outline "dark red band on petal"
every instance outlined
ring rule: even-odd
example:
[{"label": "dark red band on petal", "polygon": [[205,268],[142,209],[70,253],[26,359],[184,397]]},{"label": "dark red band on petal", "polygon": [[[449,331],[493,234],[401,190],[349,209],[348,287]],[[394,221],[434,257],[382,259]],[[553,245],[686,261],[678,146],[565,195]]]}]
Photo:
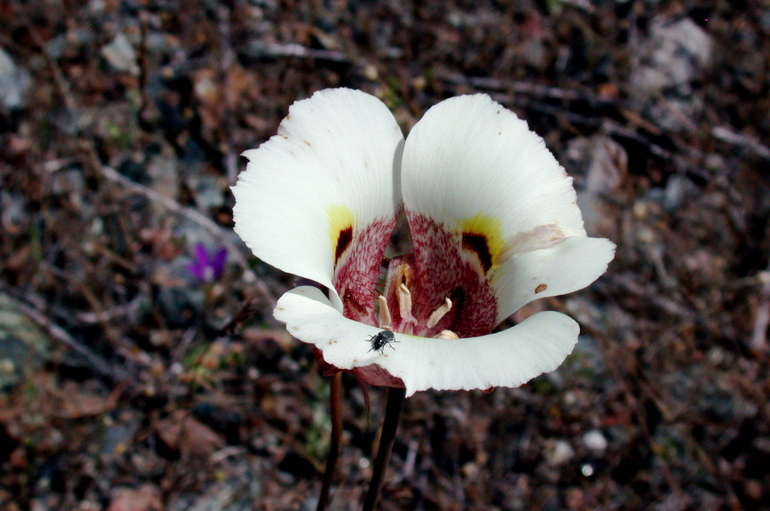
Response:
[{"label": "dark red band on petal", "polygon": [[482,266],[484,273],[488,272],[492,265],[492,257],[486,236],[478,233],[470,233],[464,232],[462,235],[462,245],[465,250],[476,254]]},{"label": "dark red band on petal", "polygon": [[352,225],[339,232],[335,250],[335,256],[334,263],[336,267],[342,255],[345,251],[350,245],[353,239],[353,234]]}]

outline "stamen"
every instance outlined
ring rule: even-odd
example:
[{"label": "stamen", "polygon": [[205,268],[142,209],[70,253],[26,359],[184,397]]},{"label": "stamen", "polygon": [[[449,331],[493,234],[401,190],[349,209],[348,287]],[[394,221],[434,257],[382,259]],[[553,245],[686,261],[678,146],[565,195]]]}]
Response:
[{"label": "stamen", "polygon": [[378,313],[379,317],[379,327],[386,329],[391,329],[392,325],[392,317],[389,311],[387,301],[385,297],[379,294],[378,298],[379,305],[379,309]]},{"label": "stamen", "polygon": [[411,293],[406,285],[402,283],[399,285],[398,294],[399,311],[404,325],[410,325],[410,328],[406,329],[402,327],[402,333],[410,333],[413,331],[413,327],[417,325],[417,321],[412,312],[412,306]]},{"label": "stamen", "polygon": [[427,321],[426,325],[428,328],[432,328],[437,325],[440,320],[451,310],[452,306],[451,300],[447,296],[444,303],[435,310],[430,316]]},{"label": "stamen", "polygon": [[400,317],[401,315],[402,319],[413,318],[411,310],[412,305],[411,298],[411,293],[406,285],[402,283],[399,285],[398,298]]},{"label": "stamen", "polygon": [[437,336],[434,338],[441,339],[459,339],[459,336],[453,332],[449,330],[444,330]]},{"label": "stamen", "polygon": [[402,318],[412,316],[411,311],[412,302],[411,304],[411,293],[406,285],[402,283],[399,286],[398,298],[399,306],[399,311]]}]

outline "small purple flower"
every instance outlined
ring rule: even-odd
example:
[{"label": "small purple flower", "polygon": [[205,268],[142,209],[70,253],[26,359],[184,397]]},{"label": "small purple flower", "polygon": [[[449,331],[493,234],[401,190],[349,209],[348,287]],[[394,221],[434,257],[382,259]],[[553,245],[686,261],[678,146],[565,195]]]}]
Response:
[{"label": "small purple flower", "polygon": [[195,247],[194,256],[194,262],[188,265],[188,268],[195,278],[204,283],[211,283],[218,279],[222,275],[227,257],[227,251],[225,247],[221,248],[211,256],[203,243],[197,243]]}]

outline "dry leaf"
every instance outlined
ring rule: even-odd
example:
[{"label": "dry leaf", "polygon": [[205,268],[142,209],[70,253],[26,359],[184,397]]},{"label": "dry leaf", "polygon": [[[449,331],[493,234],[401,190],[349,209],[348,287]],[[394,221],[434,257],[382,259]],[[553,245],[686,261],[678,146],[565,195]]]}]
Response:
[{"label": "dry leaf", "polygon": [[185,411],[177,410],[168,417],[155,424],[155,429],[158,435],[169,448],[180,452],[182,456],[207,457],[225,445],[225,441],[218,434]]},{"label": "dry leaf", "polygon": [[115,489],[113,497],[106,511],[161,511],[163,508],[160,491],[156,486],[148,483],[143,485],[138,488],[119,488]]}]

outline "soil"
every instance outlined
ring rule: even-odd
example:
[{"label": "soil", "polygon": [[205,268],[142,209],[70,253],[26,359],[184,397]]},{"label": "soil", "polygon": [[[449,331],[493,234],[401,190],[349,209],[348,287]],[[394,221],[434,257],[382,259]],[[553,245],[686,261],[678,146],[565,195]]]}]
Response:
[{"label": "soil", "polygon": [[[770,509],[770,403],[768,325],[770,321],[770,122],[768,93],[770,7],[765,1],[386,1],[194,0],[11,1],[0,3],[0,502],[0,509],[141,511],[194,509],[315,510],[329,441],[328,381],[318,373],[310,347],[291,338],[270,314],[276,298],[294,284],[292,278],[255,259],[232,231],[232,185],[246,162],[238,155],[271,137],[292,103],[326,87],[361,88],[385,100],[406,132],[433,103],[458,94],[486,93],[527,120],[573,176],[590,235],[611,238],[619,248],[607,274],[583,291],[531,304],[510,321],[540,309],[562,310],[581,322],[582,334],[576,350],[559,369],[516,389],[463,392],[423,391],[407,399],[379,509],[452,510],[724,510]],[[359,509],[384,409],[384,389],[371,388],[371,414],[356,380],[345,377],[343,446],[330,509]],[[189,267],[201,258],[200,243],[210,256],[226,250],[224,267],[204,274]]]}]

